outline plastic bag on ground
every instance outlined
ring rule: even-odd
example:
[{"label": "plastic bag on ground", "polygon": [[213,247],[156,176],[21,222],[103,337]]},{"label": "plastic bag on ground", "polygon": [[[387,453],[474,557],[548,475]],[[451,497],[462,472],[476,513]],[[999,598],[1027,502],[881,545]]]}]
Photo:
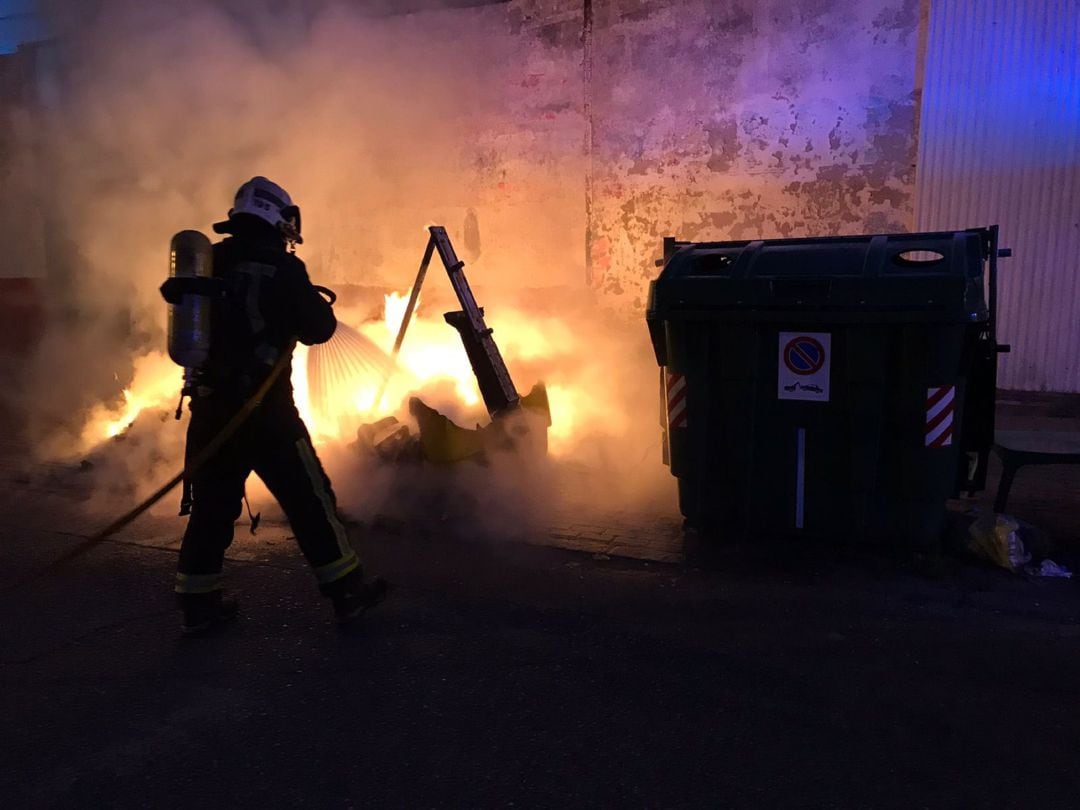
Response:
[{"label": "plastic bag on ground", "polygon": [[1026,549],[1019,533],[1019,523],[1015,519],[1005,515],[988,514],[981,517],[972,524],[969,530],[968,545],[969,550],[976,555],[1010,571],[1017,572],[1031,560],[1031,555]]},{"label": "plastic bag on ground", "polygon": [[1073,573],[1064,566],[1059,564],[1049,559],[1044,559],[1037,565],[1030,565],[1025,568],[1026,573],[1034,577],[1061,578],[1071,578]]}]

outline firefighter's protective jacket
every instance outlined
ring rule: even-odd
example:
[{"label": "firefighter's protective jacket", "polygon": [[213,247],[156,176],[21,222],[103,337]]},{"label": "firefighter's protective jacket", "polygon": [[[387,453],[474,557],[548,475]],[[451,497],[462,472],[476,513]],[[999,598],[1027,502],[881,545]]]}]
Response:
[{"label": "firefighter's protective jacket", "polygon": [[[214,312],[213,339],[205,373],[201,382],[215,390],[230,389],[239,394],[246,394],[256,389],[283,353],[289,351],[294,338],[306,345],[327,342],[336,330],[336,319],[331,305],[312,285],[303,262],[294,255],[285,251],[280,236],[270,228],[227,238],[213,246],[214,276],[225,289]],[[266,398],[284,397],[291,399],[291,367],[285,367]]]}]

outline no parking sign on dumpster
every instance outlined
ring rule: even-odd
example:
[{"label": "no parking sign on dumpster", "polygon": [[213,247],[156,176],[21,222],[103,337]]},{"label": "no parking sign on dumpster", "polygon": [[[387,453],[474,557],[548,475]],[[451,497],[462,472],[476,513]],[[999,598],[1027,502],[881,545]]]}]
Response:
[{"label": "no parking sign on dumpster", "polygon": [[778,391],[778,399],[828,402],[831,360],[831,335],[827,333],[779,332]]}]

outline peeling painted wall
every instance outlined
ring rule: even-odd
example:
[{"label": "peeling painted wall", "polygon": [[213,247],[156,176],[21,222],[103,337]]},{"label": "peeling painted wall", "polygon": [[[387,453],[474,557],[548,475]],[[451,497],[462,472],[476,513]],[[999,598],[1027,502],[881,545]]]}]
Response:
[{"label": "peeling painted wall", "polygon": [[[583,149],[583,79],[581,69],[581,2],[518,3],[438,11],[374,21],[380,41],[414,44],[401,90],[401,103],[415,108],[409,132],[385,140],[379,162],[390,181],[375,188],[359,176],[355,184],[363,192],[341,199],[339,205],[310,215],[312,234],[307,250],[314,273],[332,281],[404,289],[412,280],[427,237],[422,228],[431,222],[445,225],[461,257],[468,263],[474,285],[490,287],[580,286],[585,276],[585,155]],[[442,43],[442,51],[431,52],[431,42]],[[326,245],[321,255],[313,255],[319,245]]]},{"label": "peeling painted wall", "polygon": [[479,261],[523,267],[527,283],[578,284],[584,279],[610,308],[640,313],[664,235],[694,240],[775,237],[910,229],[912,221],[918,94],[916,68],[920,29],[918,0],[720,0],[515,0],[500,7],[468,11],[492,42],[510,37],[503,64],[492,58],[487,103],[465,126],[466,164],[475,168],[462,183],[464,203],[446,214],[453,235],[463,239],[465,217],[472,217],[484,249]]},{"label": "peeling painted wall", "polygon": [[765,238],[910,229],[912,218],[918,99],[915,76],[919,20],[917,0],[865,0],[857,4],[832,0],[745,2],[656,2],[624,0],[597,4],[592,34],[593,218],[588,260],[592,286],[621,308],[642,309],[663,235],[689,240]]},{"label": "peeling painted wall", "polygon": [[550,284],[578,284],[583,278],[610,308],[636,313],[642,309],[664,235],[693,240],[758,238],[905,230],[912,227],[917,116],[920,104],[917,71],[920,25],[918,0],[720,0],[514,0],[497,11],[515,44],[494,104],[470,123],[469,148],[477,150],[468,186],[480,232],[504,243],[486,254],[493,261],[509,260],[514,242],[536,283],[536,261],[542,261]]}]

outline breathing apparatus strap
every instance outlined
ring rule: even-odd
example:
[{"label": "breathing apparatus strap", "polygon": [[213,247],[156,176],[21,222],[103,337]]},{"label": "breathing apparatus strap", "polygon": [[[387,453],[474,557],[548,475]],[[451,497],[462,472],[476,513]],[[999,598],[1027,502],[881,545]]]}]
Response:
[{"label": "breathing apparatus strap", "polygon": [[185,467],[144,501],[90,537],[72,548],[37,572],[0,591],[3,595],[12,592],[42,577],[83,554],[131,523],[164,497],[178,484],[204,465],[234,434],[260,404],[288,363],[295,345],[294,340],[289,343],[264,381],[215,437],[196,454],[185,462]]}]

